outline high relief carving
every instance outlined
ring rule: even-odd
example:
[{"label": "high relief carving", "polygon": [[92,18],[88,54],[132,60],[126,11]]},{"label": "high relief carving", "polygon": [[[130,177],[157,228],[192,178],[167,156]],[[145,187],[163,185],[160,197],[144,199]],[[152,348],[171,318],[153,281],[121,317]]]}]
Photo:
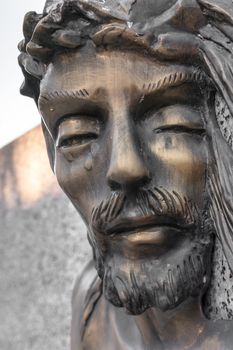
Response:
[{"label": "high relief carving", "polygon": [[113,349],[210,349],[229,350],[233,348],[233,186],[232,116],[233,107],[233,4],[230,0],[47,0],[43,14],[27,13],[24,23],[24,39],[19,45],[20,52],[19,62],[25,77],[21,90],[23,94],[34,98],[42,117],[42,125],[51,165],[60,185],[84,220],[89,241],[93,249],[93,260],[80,272],[74,292],[72,304],[73,310],[71,344],[72,350]]}]

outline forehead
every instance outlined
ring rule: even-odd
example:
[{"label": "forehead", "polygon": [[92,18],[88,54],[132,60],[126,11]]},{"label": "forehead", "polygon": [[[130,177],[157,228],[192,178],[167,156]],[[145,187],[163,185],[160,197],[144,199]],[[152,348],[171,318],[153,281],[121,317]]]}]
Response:
[{"label": "forehead", "polygon": [[134,86],[141,89],[141,84],[154,81],[155,83],[166,78],[171,79],[170,75],[178,73],[188,74],[188,67],[183,67],[173,64],[163,64],[155,61],[151,58],[140,55],[136,53],[126,52],[110,52],[106,51],[102,53],[85,53],[80,52],[65,54],[57,56],[53,63],[49,67],[46,75],[41,84],[41,94],[61,90],[73,91],[79,88],[88,88],[90,94],[100,87],[106,90],[110,90],[114,88]]}]

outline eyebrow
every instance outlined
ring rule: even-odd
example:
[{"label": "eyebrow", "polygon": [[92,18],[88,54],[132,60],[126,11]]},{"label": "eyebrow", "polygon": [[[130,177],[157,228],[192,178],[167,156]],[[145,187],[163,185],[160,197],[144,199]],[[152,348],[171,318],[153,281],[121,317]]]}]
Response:
[{"label": "eyebrow", "polygon": [[178,86],[184,84],[182,83],[195,82],[208,82],[209,80],[206,74],[200,69],[190,69],[186,71],[175,72],[166,75],[162,78],[155,82],[144,83],[142,87],[143,93],[147,94],[155,92],[158,92],[165,89]]},{"label": "eyebrow", "polygon": [[54,91],[49,93],[43,94],[40,95],[39,100],[39,104],[42,105],[45,103],[53,101],[54,99],[61,98],[83,98],[81,99],[89,98],[90,94],[89,93],[86,89],[79,89],[81,90],[71,91]]}]

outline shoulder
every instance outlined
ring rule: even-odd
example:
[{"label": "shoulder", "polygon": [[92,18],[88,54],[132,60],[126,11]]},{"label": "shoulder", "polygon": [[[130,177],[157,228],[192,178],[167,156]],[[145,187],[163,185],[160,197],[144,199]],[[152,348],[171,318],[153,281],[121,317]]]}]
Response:
[{"label": "shoulder", "polygon": [[102,284],[100,279],[97,274],[94,264],[92,259],[82,270],[78,277],[74,288],[72,300],[72,319],[71,342],[71,350],[80,350],[85,331],[89,320],[93,312],[98,301],[102,295]]}]

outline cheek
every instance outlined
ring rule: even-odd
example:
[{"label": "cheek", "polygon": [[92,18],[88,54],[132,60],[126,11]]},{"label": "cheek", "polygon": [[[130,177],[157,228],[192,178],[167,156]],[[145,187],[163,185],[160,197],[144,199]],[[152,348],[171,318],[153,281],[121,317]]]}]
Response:
[{"label": "cheek", "polygon": [[99,170],[98,163],[99,165],[99,155],[92,154],[90,146],[89,148],[82,152],[82,154],[75,154],[75,151],[65,153],[58,149],[56,152],[55,167],[56,174],[59,185],[72,201],[76,208],[87,222],[89,220],[92,210],[100,201],[100,196],[101,180],[103,177]]},{"label": "cheek", "polygon": [[156,141],[149,143],[150,152],[152,153],[154,161],[154,171],[156,182],[158,182],[160,186],[185,194],[189,197],[198,201],[200,200],[201,194],[205,192],[207,161],[207,148],[205,140],[201,137],[182,134],[176,135],[157,135]]}]

